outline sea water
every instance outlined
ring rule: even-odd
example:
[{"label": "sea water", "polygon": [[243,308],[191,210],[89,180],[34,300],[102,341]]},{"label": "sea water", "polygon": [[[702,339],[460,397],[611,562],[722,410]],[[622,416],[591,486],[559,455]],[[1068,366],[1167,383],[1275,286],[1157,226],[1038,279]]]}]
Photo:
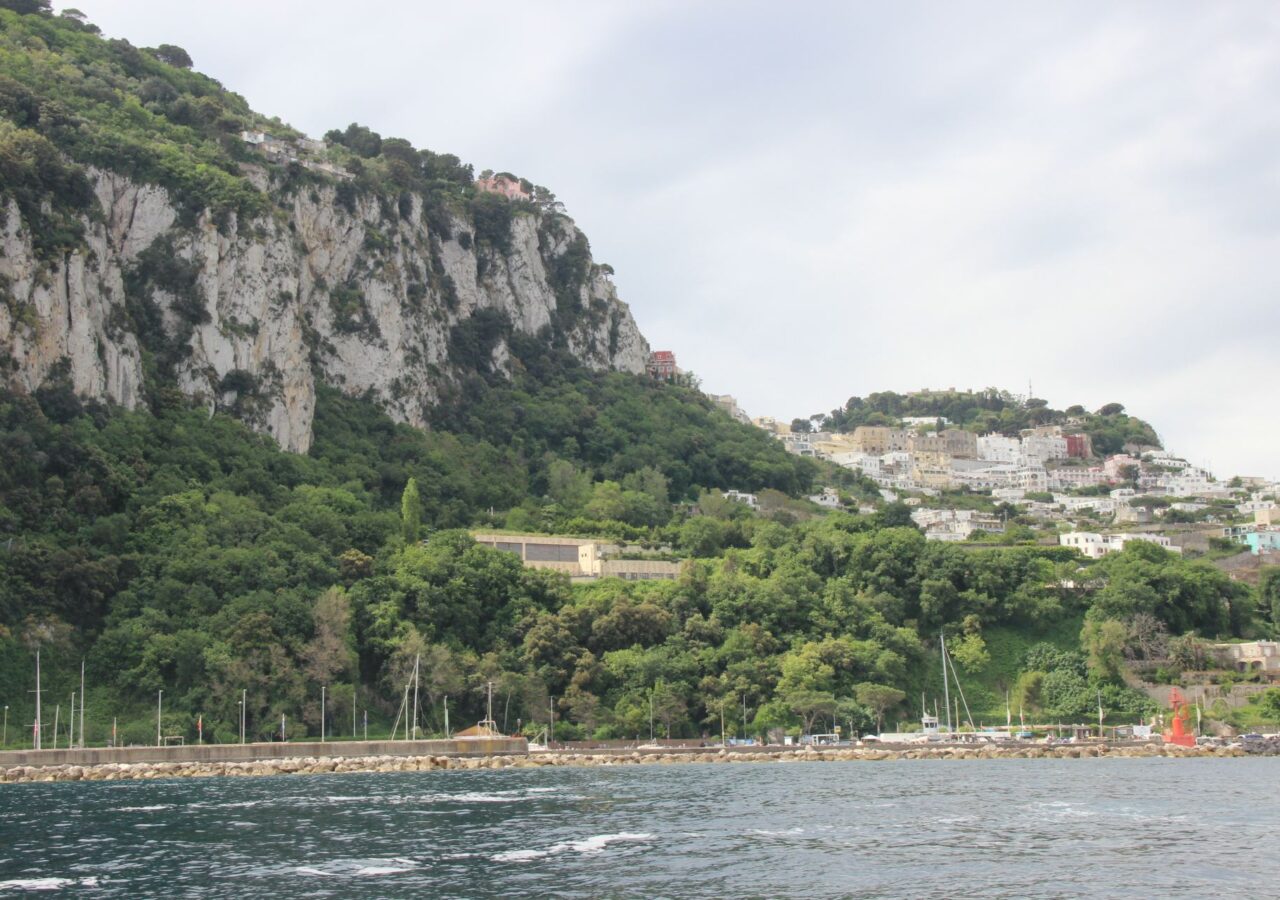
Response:
[{"label": "sea water", "polygon": [[0,894],[46,891],[85,896],[536,897],[859,897],[1280,896],[1280,759],[1152,759],[1008,760],[713,764],[0,785]]}]

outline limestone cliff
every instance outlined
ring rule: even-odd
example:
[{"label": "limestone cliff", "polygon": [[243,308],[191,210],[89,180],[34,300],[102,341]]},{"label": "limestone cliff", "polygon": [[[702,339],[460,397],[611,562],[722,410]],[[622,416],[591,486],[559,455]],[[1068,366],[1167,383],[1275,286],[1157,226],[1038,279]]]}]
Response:
[{"label": "limestone cliff", "polygon": [[16,203],[6,203],[0,221],[0,347],[9,383],[31,391],[57,371],[84,395],[134,408],[158,383],[168,383],[214,407],[234,412],[294,452],[309,448],[317,379],[378,400],[395,419],[421,426],[425,411],[465,368],[504,370],[510,363],[506,336],[516,331],[560,341],[575,357],[592,368],[642,373],[649,347],[607,277],[608,269],[591,262],[582,233],[564,216],[521,204],[501,241],[483,241],[465,210],[428,215],[419,196],[407,196],[398,203],[374,194],[340,196],[340,185],[319,180],[285,190],[264,167],[248,173],[276,204],[270,213],[249,221],[185,215],[164,189],[105,171],[89,170],[98,206],[83,217],[84,237],[79,248],[42,260]]}]

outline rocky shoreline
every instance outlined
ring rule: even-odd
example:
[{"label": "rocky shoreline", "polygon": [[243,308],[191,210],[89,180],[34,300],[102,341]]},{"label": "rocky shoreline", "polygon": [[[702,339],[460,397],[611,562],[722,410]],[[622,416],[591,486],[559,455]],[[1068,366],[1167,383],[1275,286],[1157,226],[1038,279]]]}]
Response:
[{"label": "rocky shoreline", "polygon": [[1280,740],[1245,743],[1228,743],[1190,748],[1152,743],[1137,745],[1082,744],[996,746],[972,745],[822,748],[783,748],[605,753],[552,751],[513,756],[464,757],[423,755],[417,756],[292,757],[238,762],[153,762],[88,765],[19,766],[0,768],[0,783],[82,781],[355,773],[410,772],[437,770],[522,769],[545,767],[584,767],[704,763],[713,764],[918,760],[1139,758],[1143,757],[1230,758],[1258,755],[1280,755]]}]

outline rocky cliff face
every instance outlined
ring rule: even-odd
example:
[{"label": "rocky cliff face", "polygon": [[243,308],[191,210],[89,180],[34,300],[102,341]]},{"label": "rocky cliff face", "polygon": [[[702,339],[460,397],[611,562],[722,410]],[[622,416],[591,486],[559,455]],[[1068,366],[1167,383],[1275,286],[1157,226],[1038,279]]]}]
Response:
[{"label": "rocky cliff face", "polygon": [[[56,372],[65,374],[79,393],[130,407],[138,405],[157,373],[191,396],[240,416],[290,450],[304,453],[310,445],[317,378],[354,395],[371,395],[397,420],[421,426],[425,411],[465,367],[502,370],[509,365],[507,334],[559,335],[570,352],[589,367],[642,373],[649,349],[626,305],[619,301],[605,269],[591,262],[582,236],[565,216],[519,209],[502,241],[484,240],[463,212],[427,214],[419,197],[340,196],[336,185],[315,184],[272,193],[277,205],[271,214],[252,221],[214,223],[207,215],[187,222],[164,190],[96,170],[91,175],[101,213],[86,217],[84,246],[53,261],[40,261],[16,205],[10,203],[0,220],[0,347],[8,381],[30,391]],[[260,188],[269,189],[266,171],[252,173]]]}]

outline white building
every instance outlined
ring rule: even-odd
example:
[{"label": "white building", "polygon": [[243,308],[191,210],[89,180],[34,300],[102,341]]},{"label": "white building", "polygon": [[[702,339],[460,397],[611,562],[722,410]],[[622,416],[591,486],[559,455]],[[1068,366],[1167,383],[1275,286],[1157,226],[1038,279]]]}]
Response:
[{"label": "white building", "polygon": [[1107,479],[1101,467],[1063,467],[1048,470],[1048,482],[1050,489],[1068,489],[1100,485]]},{"label": "white building", "polygon": [[1030,464],[1035,463],[1043,464],[1048,461],[1068,458],[1068,446],[1066,438],[1060,435],[1040,434],[1026,434],[1021,441],[1023,458]]},{"label": "white building", "polygon": [[834,488],[826,487],[818,494],[809,496],[808,499],[812,502],[825,508],[835,509],[841,506],[839,494]]},{"label": "white building", "polygon": [[871,454],[862,453],[855,451],[848,451],[832,455],[832,461],[843,467],[861,472],[872,478],[879,477],[882,473],[882,462],[881,457]]},{"label": "white building", "polygon": [[1142,541],[1156,544],[1171,552],[1181,553],[1181,548],[1173,545],[1170,539],[1161,535],[1146,533],[1102,534],[1086,532],[1069,532],[1059,536],[1059,545],[1075,549],[1088,558],[1097,559],[1109,553],[1120,551],[1129,541]]},{"label": "white building", "polygon": [[977,454],[979,459],[1007,463],[1015,465],[1022,465],[1024,460],[1022,449],[1022,443],[1020,439],[997,434],[989,434],[977,437]]},{"label": "white building", "polygon": [[1010,476],[1010,486],[1018,487],[1028,491],[1044,492],[1048,487],[1048,478],[1046,470],[1041,467],[1026,466],[1013,471]]},{"label": "white building", "polygon": [[1083,497],[1059,494],[1054,494],[1054,501],[1061,505],[1064,511],[1071,512],[1090,510],[1102,515],[1114,515],[1117,503],[1109,498],[1097,497]]},{"label": "white building", "polygon": [[994,500],[1010,503],[1016,503],[1022,500],[1025,496],[1026,491],[1019,488],[998,488],[991,491]]}]

